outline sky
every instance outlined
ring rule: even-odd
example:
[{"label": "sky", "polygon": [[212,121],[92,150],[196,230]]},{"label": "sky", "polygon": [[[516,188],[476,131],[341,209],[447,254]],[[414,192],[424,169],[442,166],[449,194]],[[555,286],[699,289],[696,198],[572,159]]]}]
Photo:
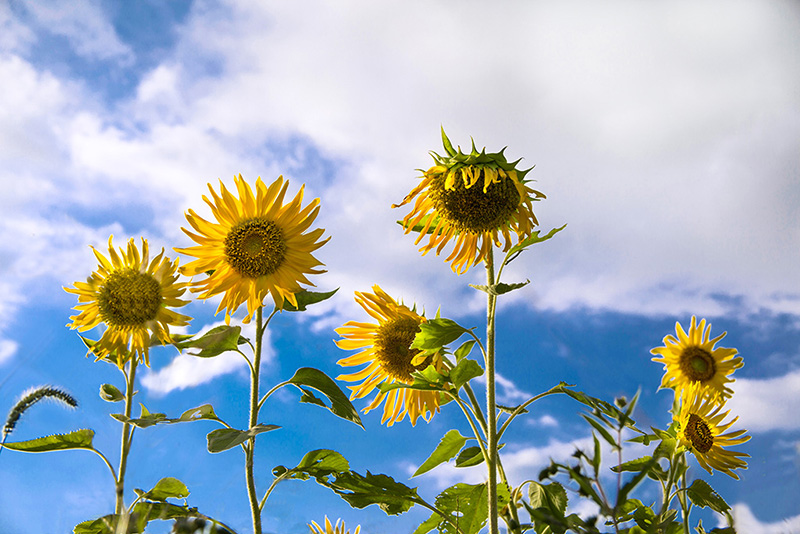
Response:
[{"label": "sky", "polygon": [[[328,271],[312,280],[320,290],[340,288],[335,297],[301,315],[280,314],[270,327],[263,373],[265,383],[276,384],[304,365],[339,375],[335,327],[365,317],[351,296],[377,283],[396,298],[481,329],[485,316],[483,295],[467,285],[483,282],[480,268],[456,277],[441,257],[421,255],[395,222],[407,212],[391,208],[415,186],[432,150],[441,152],[440,128],[465,149],[474,143],[522,160],[546,198],[534,206],[543,231],[568,223],[561,234],[520,257],[507,270],[508,281],[531,279],[531,284],[502,298],[499,310],[498,365],[503,403],[519,402],[564,380],[601,399],[643,391],[637,421],[666,427],[671,394],[656,391],[662,372],[648,352],[693,315],[706,318],[744,358],[729,406],[754,438],[740,448],[752,456],[739,482],[717,473],[708,480],[732,504],[742,532],[786,533],[800,530],[800,172],[800,6],[792,1],[606,2],[349,1],[267,2],[236,1],[34,2],[0,1],[0,393],[0,409],[5,410],[31,385],[54,384],[68,389],[82,404],[74,412],[44,404],[27,412],[12,437],[24,439],[86,427],[96,430],[95,444],[116,460],[119,430],[97,393],[101,383],[121,383],[115,368],[85,358],[82,343],[65,325],[76,300],[61,288],[83,279],[97,266],[89,247],[145,236],[154,251],[192,245],[181,230],[190,207],[203,214],[205,188],[240,173],[250,182],[287,177],[292,195],[304,183],[306,199],[321,198],[318,224],[332,240],[316,253]],[[275,465],[295,465],[306,451],[324,447],[340,451],[356,470],[386,473],[430,498],[457,481],[481,481],[482,472],[442,467],[418,478],[408,479],[449,428],[466,426],[450,405],[427,423],[381,426],[379,413],[366,414],[364,430],[284,393],[268,404],[263,421],[284,427],[259,439],[257,483],[265,489]],[[68,532],[75,523],[113,511],[113,487],[103,464],[85,451],[37,454],[0,454],[0,534]],[[150,488],[161,476],[177,476],[190,487],[189,503],[246,533],[250,524],[238,450],[209,455],[204,437],[214,426],[200,422],[147,429],[138,434],[130,462],[130,487]],[[210,401],[228,419],[246,421],[247,373],[241,358],[200,360],[159,348],[141,377],[139,399],[151,410],[175,414]],[[309,481],[279,485],[263,514],[266,532],[306,533],[308,522],[341,517],[364,532],[409,532],[428,515],[418,508],[392,519],[375,507],[358,511]],[[513,480],[523,481],[590,438],[575,402],[548,398],[509,435],[504,458]],[[222,322],[213,299],[184,308],[194,318],[188,332],[204,331]]]}]

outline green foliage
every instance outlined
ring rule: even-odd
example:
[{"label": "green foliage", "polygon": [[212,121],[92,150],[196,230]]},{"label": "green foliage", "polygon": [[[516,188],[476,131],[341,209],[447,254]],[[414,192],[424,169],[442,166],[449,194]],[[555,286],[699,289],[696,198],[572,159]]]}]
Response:
[{"label": "green foliage", "polygon": [[22,452],[48,452],[61,450],[78,449],[93,449],[92,441],[95,433],[90,429],[82,429],[64,434],[57,434],[25,441],[6,443],[2,446],[6,448]]},{"label": "green foliage", "polygon": [[453,458],[464,445],[468,439],[460,434],[457,430],[454,429],[447,432],[431,455],[420,466],[411,477],[414,477],[429,471],[439,465],[448,461]]},{"label": "green foliage", "polygon": [[222,523],[198,512],[197,508],[193,508],[186,505],[178,505],[166,502],[154,501],[143,501],[134,505],[130,515],[116,514],[107,515],[97,519],[85,521],[75,526],[73,530],[73,534],[119,534],[123,532],[127,534],[143,534],[149,522],[159,520],[175,520],[178,524],[188,520],[200,519],[210,523],[211,532],[217,534],[234,534],[233,530]]},{"label": "green foliage", "polygon": [[225,352],[238,350],[238,345],[247,343],[247,339],[240,335],[242,327],[234,326],[221,325],[210,330],[198,338],[175,342],[174,345],[180,350],[191,349],[199,349],[198,351],[187,353],[193,356],[208,358],[217,356]]},{"label": "green foliage", "polygon": [[454,321],[446,318],[434,318],[420,324],[420,330],[409,348],[418,349],[425,351],[436,351],[454,341],[470,330],[463,327]]},{"label": "green foliage", "polygon": [[[435,513],[415,530],[413,534],[424,534],[435,529],[440,533],[455,534],[459,533],[468,534],[477,534],[486,523],[488,516],[488,492],[486,484],[473,485],[463,483],[459,483],[446,489],[437,496],[435,503],[436,509],[444,514]],[[498,484],[498,511],[510,502],[510,490],[505,484]]]},{"label": "green foliage", "polygon": [[218,429],[211,431],[207,436],[207,448],[210,453],[216,453],[224,451],[239,445],[261,433],[278,429],[281,426],[273,425],[269,425],[259,424],[247,430],[240,430],[228,428]]},{"label": "green foliage", "polygon": [[508,284],[506,283],[497,283],[490,286],[469,284],[473,288],[494,296],[498,296],[523,287],[530,283],[530,280],[526,280],[525,282]]},{"label": "green foliage", "polygon": [[[335,382],[322,371],[312,368],[305,367],[297,370],[294,375],[288,382],[299,388],[303,392],[300,402],[312,403],[326,408],[339,417],[357,424],[363,428],[363,424],[357,411],[350,401]],[[323,394],[329,401],[330,405],[325,404],[322,400],[315,396],[309,387]]]},{"label": "green foliage", "polygon": [[723,514],[730,511],[730,506],[708,483],[701,479],[695,479],[686,491],[692,503],[700,507],[708,507],[717,512]]},{"label": "green foliage", "polygon": [[189,493],[188,489],[184,483],[177,479],[172,477],[165,477],[158,481],[156,485],[150,490],[146,492],[137,488],[134,491],[140,499],[165,502],[167,498],[184,498],[188,497]]},{"label": "green foliage", "polygon": [[458,389],[463,385],[473,378],[484,375],[484,370],[478,362],[464,357],[450,372],[450,379],[456,389]]},{"label": "green foliage", "polygon": [[507,264],[514,260],[520,254],[526,249],[535,244],[543,242],[552,238],[557,233],[563,230],[567,225],[565,224],[561,227],[553,229],[543,236],[540,236],[540,231],[536,231],[518,244],[510,248],[506,255],[506,258],[503,263]]},{"label": "green foliage", "polygon": [[292,305],[288,300],[284,300],[282,309],[286,311],[306,311],[308,306],[324,301],[332,297],[337,292],[339,288],[338,288],[328,292],[317,292],[309,291],[304,289],[294,295],[297,302],[297,306]]},{"label": "green foliage", "polygon": [[109,402],[119,402],[125,400],[125,396],[118,388],[111,384],[103,384],[100,388],[100,396],[102,400]]}]

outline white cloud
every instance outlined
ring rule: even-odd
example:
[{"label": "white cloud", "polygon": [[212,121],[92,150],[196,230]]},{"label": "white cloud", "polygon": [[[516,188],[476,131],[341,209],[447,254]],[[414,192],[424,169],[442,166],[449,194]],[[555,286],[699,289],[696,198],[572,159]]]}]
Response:
[{"label": "white cloud", "polygon": [[12,340],[4,339],[0,339],[0,365],[1,365],[15,354],[18,348],[18,343]]},{"label": "white cloud", "polygon": [[797,402],[800,397],[800,370],[794,370],[782,376],[765,379],[754,379],[740,378],[736,379],[732,386],[735,395],[725,404],[731,411],[731,415],[739,415],[739,421],[735,424],[739,428],[745,428],[751,432],[762,432],[774,430],[793,431],[800,430],[800,415],[797,411]]},{"label": "white cloud", "polygon": [[[770,523],[761,522],[753,513],[748,505],[744,503],[740,503],[732,506],[732,514],[734,518],[734,525],[738,532],[748,533],[771,534],[793,534],[800,533],[800,514],[778,521]],[[722,523],[718,526],[728,526]]]},{"label": "white cloud", "polygon": [[[235,372],[243,371],[247,368],[247,364],[241,354],[230,352],[222,354],[212,358],[201,358],[190,355],[191,349],[177,356],[168,364],[160,369],[147,371],[141,378],[142,385],[151,393],[157,395],[164,395],[172,391],[186,389],[207,383],[219,376]],[[262,365],[268,365],[274,356],[274,350],[270,342],[270,330],[264,333],[262,349]],[[242,335],[251,340],[255,340],[255,325],[251,323],[243,326]],[[224,322],[218,322],[201,329],[201,332],[206,332],[212,328],[224,324]]]}]

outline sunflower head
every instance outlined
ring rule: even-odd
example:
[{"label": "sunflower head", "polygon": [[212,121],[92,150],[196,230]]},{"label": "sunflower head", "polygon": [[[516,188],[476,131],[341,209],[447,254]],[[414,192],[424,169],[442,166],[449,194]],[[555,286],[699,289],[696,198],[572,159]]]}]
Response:
[{"label": "sunflower head", "polygon": [[751,438],[745,434],[747,430],[727,431],[739,417],[736,417],[727,422],[723,422],[730,411],[721,412],[722,406],[716,403],[710,393],[697,386],[689,388],[689,394],[682,404],[679,412],[675,417],[678,427],[678,437],[680,444],[693,453],[702,467],[710,473],[716,469],[738,479],[732,469],[746,469],[747,463],[741,458],[749,457],[749,454],[727,450],[726,447],[738,445],[747,441]]},{"label": "sunflower head", "polygon": [[670,334],[663,339],[665,346],[652,349],[651,353],[659,356],[651,359],[665,365],[665,371],[660,388],[674,388],[676,396],[687,400],[693,387],[704,388],[715,402],[722,403],[733,394],[729,386],[734,380],[730,375],[737,369],[743,366],[743,358],[734,356],[738,353],[735,348],[715,347],[715,344],[725,336],[725,332],[714,338],[710,338],[711,325],[706,326],[705,318],[698,323],[693,315],[688,333],[684,331],[680,323],[676,323],[676,337]]},{"label": "sunflower head", "polygon": [[442,128],[442,139],[446,156],[431,152],[434,162],[433,166],[422,172],[422,182],[406,196],[402,202],[392,207],[400,207],[416,199],[413,209],[401,222],[407,234],[412,231],[420,232],[415,243],[419,243],[425,235],[430,235],[428,242],[420,249],[423,255],[435,247],[437,256],[452,238],[456,246],[446,259],[456,273],[461,274],[487,258],[491,246],[504,244],[504,251],[512,246],[511,233],[515,234],[517,242],[529,236],[538,222],[532,208],[532,202],[546,197],[541,193],[528,187],[523,177],[532,169],[517,170],[518,161],[508,162],[503,151],[488,154],[485,149],[478,151],[473,142],[471,150],[468,154],[454,148]]},{"label": "sunflower head", "polygon": [[[344,366],[367,365],[363,369],[352,374],[340,375],[338,379],[352,382],[361,381],[359,385],[349,386],[352,391],[351,398],[361,398],[367,395],[380,384],[400,382],[410,385],[414,381],[412,373],[423,370],[432,364],[438,370],[442,370],[443,360],[440,352],[431,355],[410,347],[426,319],[385,293],[379,286],[375,285],[372,293],[356,292],[355,299],[376,322],[368,323],[349,321],[335,331],[344,338],[336,341],[337,346],[345,350],[362,349],[359,353],[339,360],[338,364]],[[439,393],[435,391],[423,391],[400,388],[384,392],[379,392],[373,401],[364,409],[365,414],[385,401],[382,423],[387,422],[389,426],[403,419],[407,412],[413,426],[421,415],[427,422],[439,408]]]},{"label": "sunflower head", "polygon": [[143,237],[141,252],[132,238],[128,241],[126,249],[120,248],[119,253],[114,249],[111,236],[108,243],[108,258],[92,247],[99,264],[97,269],[88,277],[86,282],[75,282],[73,287],[64,287],[67,292],[77,294],[79,304],[73,308],[81,313],[70,317],[72,321],[68,326],[83,332],[104,322],[106,328],[100,340],[92,344],[90,351],[99,359],[107,359],[111,354],[115,354],[115,361],[121,368],[132,354],[143,358],[144,362],[149,365],[149,346],[156,342],[164,344],[171,342],[169,326],[186,326],[191,318],[177,313],[170,309],[183,306],[189,302],[179,298],[185,291],[186,283],[178,283],[177,267],[179,261],[163,257],[164,250],[150,262],[148,242]]},{"label": "sunflower head", "polygon": [[213,223],[188,210],[186,217],[193,230],[182,230],[199,245],[174,250],[198,258],[180,269],[187,276],[205,275],[203,279],[192,282],[192,291],[201,293],[200,298],[206,298],[219,294],[223,296],[217,311],[226,310],[226,323],[241,304],[247,303],[247,315],[244,322],[248,322],[255,311],[261,307],[267,294],[271,295],[276,307],[282,308],[285,299],[297,307],[295,294],[302,289],[300,284],[313,285],[305,276],[326,272],[316,268],[322,264],[311,254],[326,243],[328,239],[320,240],[325,229],[308,230],[319,213],[319,198],[302,207],[303,187],[291,201],[283,203],[289,183],[281,176],[268,186],[258,177],[255,186],[255,193],[239,174],[234,179],[238,199],[220,182],[219,194],[208,184],[211,197],[203,196],[215,219]]},{"label": "sunflower head", "polygon": [[[320,525],[313,521],[308,525],[312,534],[350,534],[350,531],[346,531],[345,523],[338,519],[335,525],[332,525],[326,515],[324,529]],[[360,534],[360,524],[355,530],[352,534]]]}]

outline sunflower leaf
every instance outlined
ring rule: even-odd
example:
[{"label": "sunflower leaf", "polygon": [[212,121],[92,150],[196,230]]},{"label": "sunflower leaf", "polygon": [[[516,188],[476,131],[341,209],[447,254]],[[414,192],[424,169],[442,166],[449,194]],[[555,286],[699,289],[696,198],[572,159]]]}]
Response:
[{"label": "sunflower leaf", "polygon": [[498,296],[523,287],[530,283],[530,280],[526,280],[525,282],[508,284],[502,283],[494,284],[490,286],[469,284],[473,288],[494,296]]},{"label": "sunflower leaf", "polygon": [[100,389],[100,397],[104,400],[108,402],[118,402],[124,400],[125,398],[124,394],[117,388],[111,384],[103,384]]},{"label": "sunflower leaf", "polygon": [[439,465],[448,461],[457,455],[458,451],[462,448],[468,439],[460,434],[457,430],[453,429],[446,433],[430,456],[422,463],[412,476],[414,477],[429,471]]},{"label": "sunflower leaf", "polygon": [[45,452],[74,449],[93,449],[92,441],[94,435],[94,431],[90,429],[82,429],[64,434],[57,434],[19,442],[6,442],[3,447],[13,450],[32,453]]},{"label": "sunflower leaf", "polygon": [[553,229],[544,236],[540,236],[540,231],[536,231],[519,243],[511,248],[508,252],[504,261],[504,264],[508,264],[515,259],[522,252],[529,247],[537,243],[543,242],[550,239],[557,233],[564,229],[568,225],[566,224],[561,227]]},{"label": "sunflower leaf", "polygon": [[240,336],[241,327],[221,325],[210,330],[198,338],[174,343],[175,346],[180,350],[191,348],[199,349],[199,352],[189,352],[188,354],[198,357],[208,358],[217,356],[225,352],[237,350],[239,344],[246,343],[246,340]]},{"label": "sunflower leaf", "polygon": [[483,375],[484,370],[477,361],[466,358],[463,358],[450,372],[450,379],[457,390],[463,385],[473,378]]},{"label": "sunflower leaf", "polygon": [[692,503],[700,507],[708,507],[717,512],[723,514],[730,510],[730,506],[708,483],[701,479],[695,479],[687,490],[687,493]]},{"label": "sunflower leaf", "polygon": [[467,340],[458,347],[454,352],[455,357],[457,362],[459,362],[465,357],[469,355],[473,348],[476,343],[475,340]]},{"label": "sunflower leaf", "polygon": [[411,349],[430,350],[436,350],[456,340],[462,335],[470,330],[463,327],[454,321],[446,318],[435,318],[420,324],[420,332],[417,333],[414,340],[410,346]]},{"label": "sunflower leaf", "polygon": [[[323,406],[339,417],[364,427],[356,409],[334,381],[323,372],[313,368],[305,367],[297,370],[294,375],[288,382],[296,386],[304,392],[300,402],[309,402]],[[325,395],[330,402],[329,407],[302,386],[310,387]]]},{"label": "sunflower leaf", "polygon": [[243,443],[252,437],[264,432],[275,430],[282,427],[275,425],[270,425],[258,424],[247,430],[240,430],[228,428],[217,429],[210,432],[207,436],[207,448],[210,453],[217,453],[227,450]]},{"label": "sunflower leaf", "polygon": [[288,300],[284,300],[282,309],[286,311],[305,311],[309,305],[315,304],[321,302],[330,298],[337,292],[339,288],[333,290],[328,292],[317,292],[309,291],[304,289],[294,295],[297,302],[297,307],[292,304]]},{"label": "sunflower leaf", "polygon": [[326,478],[317,478],[317,482],[327,487],[336,493],[352,507],[357,508],[364,508],[372,504],[377,504],[387,515],[395,515],[408,511],[415,503],[420,502],[416,488],[410,488],[388,476],[383,474],[374,475],[367,470],[366,477],[352,470],[333,474],[333,480]]},{"label": "sunflower leaf", "polygon": [[445,132],[443,126],[441,126],[441,135],[443,146],[446,152],[451,156],[456,156],[457,152],[453,147],[451,142]]},{"label": "sunflower leaf", "polygon": [[167,498],[184,498],[188,497],[189,493],[188,489],[184,483],[177,479],[172,477],[165,477],[158,481],[154,487],[141,495],[142,499],[165,502]]},{"label": "sunflower leaf", "polygon": [[[188,524],[195,524],[192,520],[201,519],[212,524],[211,531],[220,534],[232,534],[233,530],[220,522],[199,512],[196,508],[185,505],[178,505],[166,502],[143,501],[136,504],[130,514],[126,514],[125,520],[128,521],[127,534],[140,534],[144,532],[149,522],[156,520],[175,520],[180,521],[186,519]],[[73,528],[73,534],[115,534],[123,515],[110,514],[93,520],[84,521]],[[192,533],[197,529],[191,529]]]},{"label": "sunflower leaf", "polygon": [[[462,532],[466,534],[477,534],[486,523],[488,516],[488,498],[486,484],[471,485],[463,483],[459,483],[444,490],[436,499],[436,508],[442,511],[450,518],[457,518],[457,526],[448,522],[440,521],[438,525],[440,532],[451,534]],[[508,486],[504,484],[498,484],[497,489],[498,510],[503,508],[510,500],[510,492]]]}]

